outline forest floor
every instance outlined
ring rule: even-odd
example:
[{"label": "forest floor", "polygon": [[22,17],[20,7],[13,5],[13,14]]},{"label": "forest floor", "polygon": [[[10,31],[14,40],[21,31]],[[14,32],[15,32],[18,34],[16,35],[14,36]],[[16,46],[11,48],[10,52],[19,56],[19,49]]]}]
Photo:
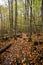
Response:
[{"label": "forest floor", "polygon": [[[28,36],[24,33],[22,33],[22,38],[17,38],[17,40],[16,40],[13,38],[5,42],[1,40],[0,41],[0,49],[6,46],[7,44],[8,46],[11,42],[12,46],[7,49],[6,51],[1,54],[0,55],[0,65],[18,65],[17,63],[18,61],[19,65],[28,65],[28,64],[31,65],[43,65],[43,43],[42,36],[40,35],[37,37],[34,33],[32,36],[32,41],[30,43],[28,40]],[[36,42],[36,45],[33,43]],[[40,40],[40,45],[39,43]],[[38,41],[38,45],[37,43]],[[18,59],[18,60],[17,61],[17,59]]]}]

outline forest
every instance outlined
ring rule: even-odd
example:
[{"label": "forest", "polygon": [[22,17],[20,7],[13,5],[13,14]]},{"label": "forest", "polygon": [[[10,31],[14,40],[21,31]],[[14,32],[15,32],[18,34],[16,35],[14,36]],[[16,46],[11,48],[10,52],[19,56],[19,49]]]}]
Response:
[{"label": "forest", "polygon": [[0,0],[0,65],[43,65],[43,0]]}]

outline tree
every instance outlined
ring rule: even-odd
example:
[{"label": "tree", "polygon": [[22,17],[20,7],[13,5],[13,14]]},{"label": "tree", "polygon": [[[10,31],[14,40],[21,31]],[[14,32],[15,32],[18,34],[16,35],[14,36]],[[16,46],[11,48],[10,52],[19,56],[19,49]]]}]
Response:
[{"label": "tree", "polygon": [[32,0],[31,0],[30,7],[30,38],[29,38],[31,41],[32,29]]},{"label": "tree", "polygon": [[43,33],[43,0],[42,1],[42,35]]},{"label": "tree", "polygon": [[2,12],[2,6],[0,6],[0,11],[1,23],[1,36],[3,36],[3,18],[2,15],[3,17]]},{"label": "tree", "polygon": [[17,0],[15,0],[15,38],[16,40],[16,36],[17,26]]},{"label": "tree", "polygon": [[13,0],[8,0],[9,10],[9,15],[10,27],[10,34],[13,30]]}]

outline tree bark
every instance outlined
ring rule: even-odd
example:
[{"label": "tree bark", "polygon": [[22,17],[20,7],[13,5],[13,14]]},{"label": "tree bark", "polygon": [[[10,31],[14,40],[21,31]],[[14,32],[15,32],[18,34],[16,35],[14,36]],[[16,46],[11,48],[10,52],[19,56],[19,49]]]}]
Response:
[{"label": "tree bark", "polygon": [[10,27],[10,34],[13,30],[13,0],[9,1],[11,0],[8,0],[9,8],[9,15]]},{"label": "tree bark", "polygon": [[0,10],[1,20],[1,36],[3,36],[3,21],[2,12],[2,8],[0,6]]},{"label": "tree bark", "polygon": [[15,37],[16,39],[17,27],[17,0],[15,0]]},{"label": "tree bark", "polygon": [[43,0],[42,1],[42,36],[43,34]]},{"label": "tree bark", "polygon": [[31,1],[30,12],[30,37],[31,39],[32,31],[32,0]]},{"label": "tree bark", "polygon": [[1,54],[7,50],[12,44],[10,44],[0,49],[0,54]]}]

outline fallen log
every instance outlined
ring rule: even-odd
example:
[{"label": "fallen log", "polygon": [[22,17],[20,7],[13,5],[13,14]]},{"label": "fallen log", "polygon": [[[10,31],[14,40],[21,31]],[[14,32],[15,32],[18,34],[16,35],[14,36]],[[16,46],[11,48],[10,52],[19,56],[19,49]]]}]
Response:
[{"label": "fallen log", "polygon": [[42,59],[43,61],[43,55],[40,55],[35,59],[40,62]]},{"label": "fallen log", "polygon": [[6,51],[9,47],[11,47],[12,44],[10,44],[0,49],[0,54],[1,54]]},{"label": "fallen log", "polygon": [[2,37],[2,40],[5,41],[9,40],[9,39],[8,35],[7,37]]},{"label": "fallen log", "polygon": [[17,34],[16,37],[18,38],[22,38],[22,34]]},{"label": "fallen log", "polygon": [[38,46],[39,42],[38,44],[38,41],[34,41],[34,45],[33,43],[34,46]]},{"label": "fallen log", "polygon": [[32,45],[37,46],[43,44],[43,41],[39,41],[38,43],[38,41],[34,41],[34,44]]}]

